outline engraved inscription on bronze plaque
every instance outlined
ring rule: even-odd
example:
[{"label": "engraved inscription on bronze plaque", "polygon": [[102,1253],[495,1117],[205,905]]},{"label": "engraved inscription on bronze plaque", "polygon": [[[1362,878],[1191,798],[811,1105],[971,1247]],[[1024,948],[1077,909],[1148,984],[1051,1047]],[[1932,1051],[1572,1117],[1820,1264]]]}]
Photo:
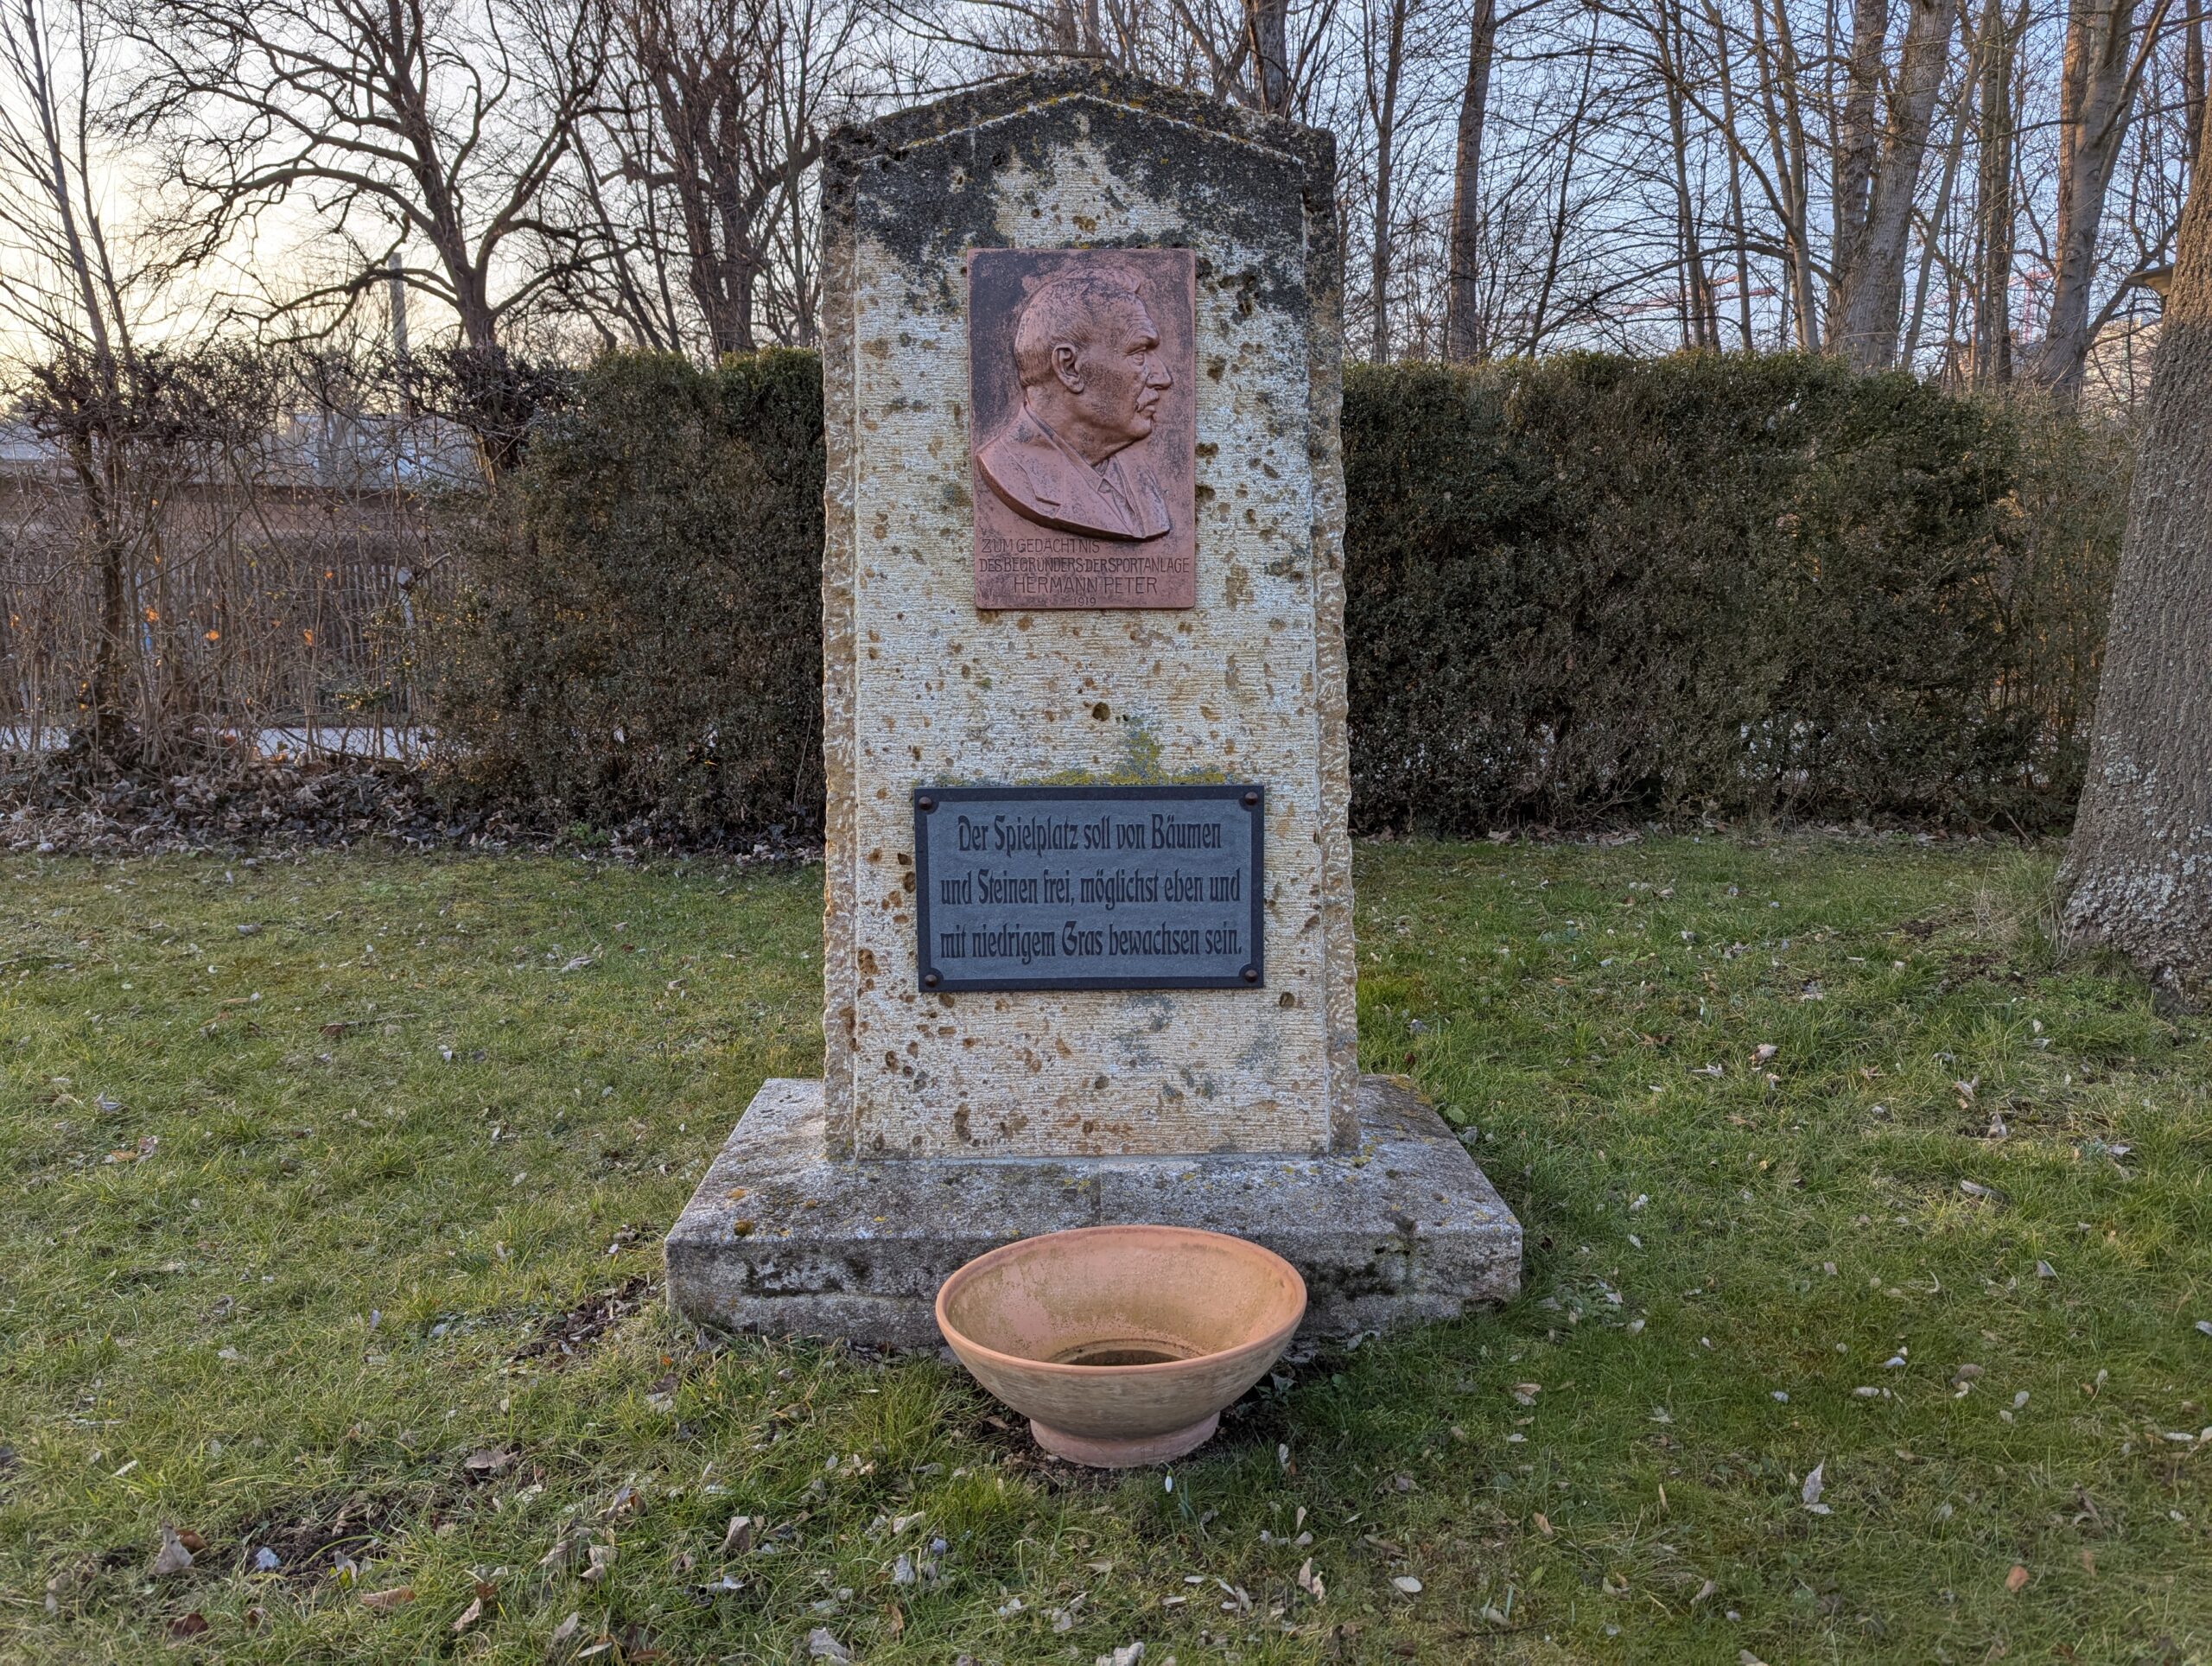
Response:
[{"label": "engraved inscription on bronze plaque", "polygon": [[1262,885],[1262,789],[1251,785],[1116,787],[921,787],[914,792],[918,982],[924,991],[1264,988]]},{"label": "engraved inscription on bronze plaque", "polygon": [[976,605],[980,609],[1190,607],[1195,604],[1194,256],[1187,248],[1080,251],[975,250],[968,256]]}]

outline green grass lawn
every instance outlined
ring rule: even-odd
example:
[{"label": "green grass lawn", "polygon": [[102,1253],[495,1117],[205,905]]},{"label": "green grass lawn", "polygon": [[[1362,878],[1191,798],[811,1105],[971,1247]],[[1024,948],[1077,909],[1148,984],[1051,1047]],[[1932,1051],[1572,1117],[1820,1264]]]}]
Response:
[{"label": "green grass lawn", "polygon": [[[2212,1058],[2203,1022],[2165,1018],[2110,969],[2058,966],[2045,936],[2050,855],[1893,843],[1675,841],[1619,848],[1370,845],[1359,857],[1363,1051],[1369,1069],[1408,1071],[1448,1111],[1528,1229],[1527,1293],[1506,1310],[1298,1362],[1259,1389],[1191,1460],[1117,1478],[1040,1464],[1014,1421],[935,1358],[874,1363],[828,1346],[697,1339],[659,1302],[658,1240],[760,1078],[817,1070],[819,869],[365,855],[0,864],[0,1656],[10,1661],[803,1660],[818,1627],[868,1662],[1090,1662],[1140,1639],[1159,1662],[2212,1660]],[[164,1523],[197,1546],[190,1568],[154,1575]],[[757,1520],[750,1548],[724,1548],[736,1514]]]}]

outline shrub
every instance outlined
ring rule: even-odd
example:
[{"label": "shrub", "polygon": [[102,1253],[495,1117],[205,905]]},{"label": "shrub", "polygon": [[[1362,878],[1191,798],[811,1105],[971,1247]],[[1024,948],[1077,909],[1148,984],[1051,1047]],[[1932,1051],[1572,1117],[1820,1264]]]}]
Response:
[{"label": "shrub", "polygon": [[821,817],[819,582],[823,529],[820,366],[816,354],[779,351],[733,359],[704,373],[671,355],[610,354],[582,373],[559,410],[540,421],[474,553],[474,593],[445,629],[448,669],[439,702],[440,763],[449,792],[466,800],[497,802],[554,830],[574,822],[695,841],[812,830]]},{"label": "shrub", "polygon": [[[1461,834],[1517,823],[1567,828],[1650,818],[1824,817],[2040,827],[2063,819],[2075,791],[2126,486],[2126,439],[2032,406],[1958,399],[1902,375],[1861,377],[1823,359],[1689,356],[1647,362],[1593,354],[1460,372],[1427,365],[1352,369],[1345,379],[1348,625],[1355,826]],[[556,827],[639,828],[691,841],[819,826],[820,371],[813,354],[772,351],[702,373],[671,357],[611,355],[580,377],[558,409],[539,417],[479,558],[472,601],[450,622],[438,729],[453,790]]]},{"label": "shrub", "polygon": [[1462,832],[1516,821],[1564,826],[1643,817],[1810,816],[2047,823],[2069,803],[2081,704],[2041,698],[2024,638],[2011,630],[2068,563],[2024,563],[2020,423],[2001,408],[1948,396],[1905,375],[1859,377],[1830,359],[1687,355],[1655,362],[1581,355],[1467,372],[1427,366],[1356,369],[1347,376],[1344,412],[1355,821],[1358,826]]}]

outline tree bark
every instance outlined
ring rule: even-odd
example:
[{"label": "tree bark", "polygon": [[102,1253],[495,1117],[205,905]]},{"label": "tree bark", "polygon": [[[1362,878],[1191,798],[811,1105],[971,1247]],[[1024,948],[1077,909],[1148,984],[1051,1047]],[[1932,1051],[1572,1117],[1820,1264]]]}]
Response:
[{"label": "tree bark", "polygon": [[1288,115],[1291,103],[1288,41],[1288,0],[1244,0],[1245,25],[1254,67],[1254,86],[1261,109],[1270,114]]},{"label": "tree bark", "polygon": [[2185,131],[2192,147],[2201,147],[2206,132],[2207,86],[2208,67],[2205,34],[2205,14],[2201,4],[2192,9],[2185,35],[2183,73]]},{"label": "tree bark", "polygon": [[2212,728],[2212,145],[2202,132],[2153,366],[2146,423],[2133,477],[2129,521],[2113,596],[2089,766],[2063,874],[2064,938],[2072,947],[2107,946],[2124,953],[2171,995],[2193,1004],[2212,988],[2212,753],[2205,744]]},{"label": "tree bark", "polygon": [[1894,92],[1861,230],[1841,270],[1832,339],[1846,359],[1862,369],[1886,369],[1896,362],[1911,217],[1936,104],[1942,84],[1955,8],[1955,0],[1912,0]]},{"label": "tree bark", "polygon": [[1484,355],[1479,293],[1480,227],[1479,176],[1489,87],[1495,55],[1497,23],[1496,0],[1475,0],[1470,26],[1468,65],[1458,121],[1452,207],[1447,244],[1447,284],[1445,357],[1449,363],[1477,363]]}]

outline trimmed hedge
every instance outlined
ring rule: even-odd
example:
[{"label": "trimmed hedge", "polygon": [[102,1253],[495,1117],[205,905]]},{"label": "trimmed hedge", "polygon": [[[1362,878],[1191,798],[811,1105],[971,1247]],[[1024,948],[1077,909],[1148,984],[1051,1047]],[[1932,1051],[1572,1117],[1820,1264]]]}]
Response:
[{"label": "trimmed hedge", "polygon": [[823,534],[822,380],[817,354],[781,350],[738,358],[702,373],[676,355],[609,354],[577,378],[557,410],[534,424],[526,452],[473,555],[474,594],[446,633],[435,725],[447,791],[474,806],[498,805],[543,826],[572,824],[696,842],[812,831],[821,822],[819,574]]},{"label": "trimmed hedge", "polygon": [[[2126,488],[2125,442],[2037,411],[1952,397],[1902,374],[1864,378],[1821,359],[1685,356],[1655,361],[1586,355],[1461,372],[1430,366],[1351,368],[1344,381],[1348,607],[1355,827],[1463,834],[1515,823],[1567,828],[1656,818],[1815,817],[2047,827],[2070,811]],[[537,424],[455,640],[439,726],[458,789],[537,819],[713,840],[819,825],[820,370],[813,354],[774,351],[700,372],[671,357],[611,355],[580,376],[564,408]]]},{"label": "trimmed hedge", "polygon": [[[1357,370],[1347,377],[1344,417],[1355,819],[1360,826],[1461,833],[1511,821],[1567,826],[1621,819],[1804,816],[2046,823],[2067,811],[2079,773],[2075,713],[2024,687],[2010,585],[2030,541],[2021,503],[2021,413],[1946,395],[1906,375],[1859,376],[1832,359],[1686,355],[1653,362],[1581,355],[1468,373],[1426,366]],[[2095,550],[2101,588],[2109,587],[2110,551]]]}]

